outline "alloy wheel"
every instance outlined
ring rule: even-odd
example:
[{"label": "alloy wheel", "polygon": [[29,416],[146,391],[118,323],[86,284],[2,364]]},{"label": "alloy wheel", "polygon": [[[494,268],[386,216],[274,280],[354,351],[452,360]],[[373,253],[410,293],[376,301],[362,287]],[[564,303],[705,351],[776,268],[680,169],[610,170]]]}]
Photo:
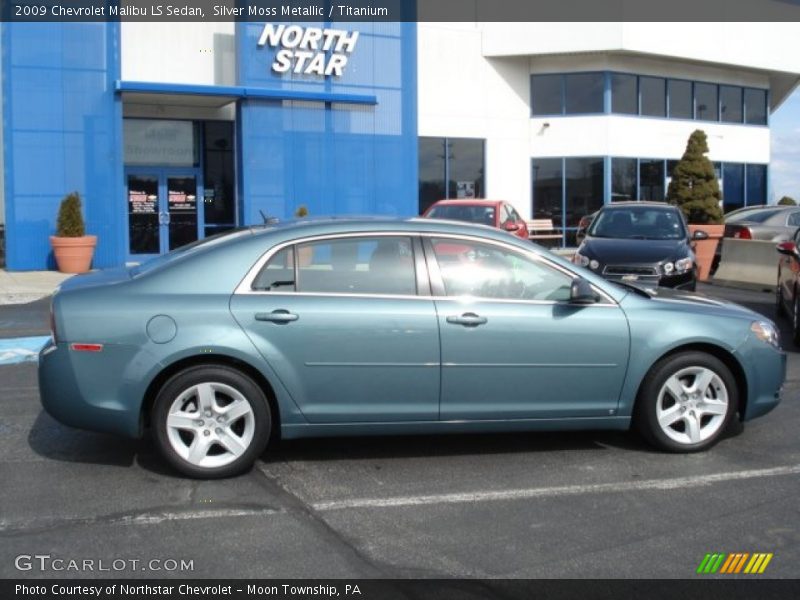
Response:
[{"label": "alloy wheel", "polygon": [[656,419],[663,433],[676,443],[689,445],[697,444],[714,436],[725,423],[729,408],[729,397],[727,388],[719,375],[709,368],[697,366],[681,369],[668,378],[659,391],[656,408]]},{"label": "alloy wheel", "polygon": [[230,385],[218,382],[203,382],[190,387],[177,396],[170,406],[166,420],[167,437],[172,449],[182,458],[194,466],[205,468],[222,467],[231,463],[244,454],[252,443],[255,432],[255,418],[251,404],[243,394]]}]

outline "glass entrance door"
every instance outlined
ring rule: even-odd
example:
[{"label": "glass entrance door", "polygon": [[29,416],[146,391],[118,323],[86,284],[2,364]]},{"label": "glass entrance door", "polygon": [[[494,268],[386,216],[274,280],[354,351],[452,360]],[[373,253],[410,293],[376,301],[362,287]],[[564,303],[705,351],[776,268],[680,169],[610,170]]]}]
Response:
[{"label": "glass entrance door", "polygon": [[126,177],[129,229],[129,260],[138,262],[169,251],[197,240],[202,234],[202,203],[197,203],[201,192],[197,170],[192,169],[138,168],[127,170]]}]

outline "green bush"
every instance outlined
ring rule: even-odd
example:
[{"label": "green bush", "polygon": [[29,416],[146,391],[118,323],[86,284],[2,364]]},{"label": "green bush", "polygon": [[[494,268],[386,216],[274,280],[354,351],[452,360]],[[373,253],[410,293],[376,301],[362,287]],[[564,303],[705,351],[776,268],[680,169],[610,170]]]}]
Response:
[{"label": "green bush", "polygon": [[689,138],[685,152],[674,168],[667,194],[667,201],[681,208],[690,224],[723,224],[723,214],[720,205],[721,194],[717,177],[713,165],[706,155],[709,151],[706,134],[701,130],[695,130]]},{"label": "green bush", "polygon": [[82,214],[80,196],[76,191],[67,195],[61,202],[58,214],[56,233],[57,237],[81,237],[85,235],[85,226]]},{"label": "green bush", "polygon": [[787,206],[796,206],[797,202],[791,197],[787,196],[783,196],[778,202],[778,205]]}]

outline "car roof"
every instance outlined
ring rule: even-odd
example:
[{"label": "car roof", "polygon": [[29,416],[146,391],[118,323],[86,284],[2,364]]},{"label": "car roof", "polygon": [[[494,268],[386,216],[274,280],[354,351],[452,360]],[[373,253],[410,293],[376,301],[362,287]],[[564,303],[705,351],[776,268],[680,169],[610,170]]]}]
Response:
[{"label": "car roof", "polygon": [[676,206],[666,202],[652,201],[647,201],[644,200],[640,201],[619,201],[604,205],[600,210],[610,209],[624,207],[647,206],[653,207],[672,208],[677,208]]},{"label": "car roof", "polygon": [[444,199],[436,202],[431,206],[444,205],[458,205],[465,206],[463,205],[484,206],[494,205],[507,202],[502,200],[480,199]]}]

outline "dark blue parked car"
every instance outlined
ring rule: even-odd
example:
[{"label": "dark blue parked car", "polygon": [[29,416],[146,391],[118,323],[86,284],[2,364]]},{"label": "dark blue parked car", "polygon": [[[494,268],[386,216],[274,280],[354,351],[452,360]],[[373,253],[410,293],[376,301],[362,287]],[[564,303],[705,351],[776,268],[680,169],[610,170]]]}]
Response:
[{"label": "dark blue parked car", "polygon": [[656,294],[610,282],[539,247],[487,227],[425,219],[332,219],[247,228],[187,247],[134,268],[93,273],[69,279],[53,297],[53,341],[41,351],[39,373],[42,403],[50,414],[67,425],[137,437],[149,427],[164,457],[182,473],[202,477],[226,477],[250,467],[273,435],[288,438],[334,435],[527,430],[628,429],[633,423],[652,444],[671,452],[703,451],[719,440],[731,418],[749,420],[775,408],[786,371],[774,324],[748,309],[691,294],[658,290]]}]

